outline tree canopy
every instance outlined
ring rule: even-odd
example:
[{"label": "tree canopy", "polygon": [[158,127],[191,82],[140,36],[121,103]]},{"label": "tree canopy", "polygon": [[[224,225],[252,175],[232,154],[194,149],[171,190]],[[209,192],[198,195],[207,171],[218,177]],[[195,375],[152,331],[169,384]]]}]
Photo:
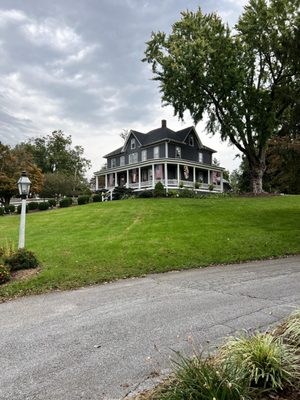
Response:
[{"label": "tree canopy", "polygon": [[32,156],[23,149],[19,148],[12,149],[8,146],[5,145],[0,142],[0,201],[5,204],[9,204],[11,198],[18,193],[17,188],[17,182],[20,177],[23,170],[25,170],[31,182],[31,193],[39,193],[42,188],[43,182],[43,176],[41,170],[37,167],[33,161]]},{"label": "tree canopy", "polygon": [[173,24],[171,35],[163,32],[153,33],[145,51],[145,61],[151,64],[155,80],[159,81],[163,104],[174,106],[174,113],[182,119],[187,109],[197,124],[207,112],[208,117],[207,130],[213,134],[220,133],[222,140],[227,139],[243,153],[249,164],[253,192],[258,193],[262,192],[262,179],[266,166],[266,152],[269,138],[279,133],[285,123],[289,121],[295,107],[299,103],[300,83],[299,67],[300,63],[300,31],[299,0],[250,0],[234,29],[230,29],[215,13],[203,14],[200,8],[196,13],[188,11],[183,12],[181,20]]}]

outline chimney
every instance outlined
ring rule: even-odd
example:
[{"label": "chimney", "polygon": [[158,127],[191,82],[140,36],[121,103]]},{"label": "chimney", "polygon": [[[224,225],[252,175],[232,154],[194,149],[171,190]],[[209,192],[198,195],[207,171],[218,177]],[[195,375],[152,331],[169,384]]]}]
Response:
[{"label": "chimney", "polygon": [[162,121],[161,119],[161,126],[162,128],[166,128],[167,126],[167,121],[163,119]]}]

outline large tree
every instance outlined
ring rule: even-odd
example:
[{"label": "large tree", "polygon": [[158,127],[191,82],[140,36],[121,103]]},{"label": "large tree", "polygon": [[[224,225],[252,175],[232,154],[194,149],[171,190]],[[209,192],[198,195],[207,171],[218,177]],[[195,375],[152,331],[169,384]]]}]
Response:
[{"label": "large tree", "polygon": [[8,205],[12,197],[18,194],[17,186],[17,182],[20,177],[23,170],[25,170],[31,182],[31,193],[39,193],[42,188],[43,182],[43,176],[40,169],[34,163],[31,155],[22,149],[18,148],[12,149],[8,146],[5,145],[0,142],[0,200],[3,204]]},{"label": "large tree", "polygon": [[54,173],[54,172],[81,178],[83,178],[86,171],[90,166],[90,161],[83,156],[84,150],[82,146],[76,146],[72,147],[72,139],[71,135],[66,135],[62,130],[57,130],[46,136],[30,139],[28,143],[23,143],[19,146],[25,147],[27,151],[31,153],[35,162],[41,169],[43,173]]},{"label": "large tree", "polygon": [[163,104],[174,106],[174,111],[182,120],[185,110],[189,111],[195,123],[199,122],[206,112],[208,117],[207,130],[213,134],[220,133],[222,140],[228,139],[243,153],[249,164],[253,193],[262,192],[262,178],[266,167],[265,158],[269,137],[277,134],[299,100],[300,87],[299,64],[300,35],[299,0],[250,0],[234,29],[230,30],[216,14],[203,14],[200,9],[195,13],[187,11],[182,13],[182,19],[173,25],[172,33],[168,35],[162,32],[152,33],[151,39],[147,44],[144,61],[151,63],[154,79],[159,81]]}]

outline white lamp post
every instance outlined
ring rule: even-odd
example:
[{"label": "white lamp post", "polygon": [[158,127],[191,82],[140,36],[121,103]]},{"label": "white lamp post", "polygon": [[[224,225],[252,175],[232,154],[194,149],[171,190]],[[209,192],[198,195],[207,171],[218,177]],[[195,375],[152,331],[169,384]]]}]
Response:
[{"label": "white lamp post", "polygon": [[20,224],[19,239],[19,243],[18,248],[20,249],[25,247],[25,229],[26,207],[26,199],[29,193],[31,182],[27,176],[25,171],[23,171],[21,176],[17,183],[19,192],[20,195],[22,200],[21,203],[21,215]]}]

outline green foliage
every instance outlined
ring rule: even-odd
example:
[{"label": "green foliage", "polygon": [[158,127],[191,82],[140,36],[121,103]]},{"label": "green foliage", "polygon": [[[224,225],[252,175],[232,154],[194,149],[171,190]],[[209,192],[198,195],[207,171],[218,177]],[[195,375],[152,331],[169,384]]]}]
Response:
[{"label": "green foliage", "polygon": [[145,191],[141,191],[138,195],[139,198],[152,198],[153,196],[153,191],[151,190],[143,190]]},{"label": "green foliage", "polygon": [[194,185],[195,190],[196,189],[198,189],[202,186],[202,182],[200,182],[196,181]]},{"label": "green foliage", "polygon": [[195,194],[193,190],[185,188],[186,189],[179,190],[178,193],[179,197],[184,198],[191,198],[195,197]]},{"label": "green foliage", "polygon": [[214,185],[212,184],[211,183],[208,187],[209,190],[212,191],[214,190]]},{"label": "green foliage", "polygon": [[4,210],[6,214],[14,213],[15,211],[15,205],[11,205],[13,204],[9,205],[6,205],[4,206]]},{"label": "green foliage", "polygon": [[180,361],[176,363],[175,374],[175,378],[171,384],[163,389],[158,393],[154,395],[154,399],[165,400],[206,400],[210,399],[227,400],[234,400],[249,399],[248,394],[249,390],[247,385],[247,381],[243,373],[235,367],[225,365],[218,365],[209,359],[204,359],[200,356],[195,356],[190,359],[181,356]]},{"label": "green foliage", "polygon": [[[21,214],[21,211],[22,207],[20,203],[17,207],[17,213],[20,214]],[[27,203],[26,206],[26,213],[28,213],[29,208],[27,207],[29,207]]]},{"label": "green foliage", "polygon": [[50,205],[48,201],[46,201],[38,203],[38,208],[40,211],[47,210],[49,209]]},{"label": "green foliage", "polygon": [[39,263],[33,252],[29,251],[25,249],[20,249],[9,257],[4,258],[4,262],[10,269],[12,271],[23,269],[37,268],[39,265]]},{"label": "green foliage", "polygon": [[168,190],[168,197],[175,198],[175,197],[179,197],[179,191],[177,190]]},{"label": "green foliage", "polygon": [[85,193],[89,190],[87,181],[83,178],[79,178],[72,175],[65,174],[65,173],[56,172],[54,173],[48,173],[44,174],[44,184],[43,188],[40,193],[41,197],[55,197],[59,195],[62,196],[76,196]]},{"label": "green foliage", "polygon": [[236,366],[247,375],[250,386],[256,389],[264,391],[277,390],[281,390],[287,385],[292,385],[295,380],[299,379],[300,375],[300,365],[294,349],[282,342],[282,339],[276,338],[272,335],[267,333],[265,334],[257,333],[250,337],[244,336],[229,339],[223,347],[221,352],[224,360],[233,366]]},{"label": "green foliage", "polygon": [[55,207],[56,207],[57,203],[56,199],[48,199],[48,202],[51,208],[52,206],[52,208]]},{"label": "green foliage", "polygon": [[155,80],[159,81],[163,104],[174,106],[174,113],[183,119],[184,114],[187,109],[196,123],[202,119],[205,111],[208,115],[207,130],[213,134],[221,132],[221,140],[229,139],[248,160],[251,173],[252,188],[255,193],[262,192],[262,177],[265,170],[265,155],[268,139],[280,131],[289,114],[293,112],[299,97],[300,78],[299,69],[300,60],[299,53],[299,33],[298,0],[269,1],[265,0],[250,0],[234,29],[230,30],[215,13],[203,14],[200,8],[197,12],[182,11],[182,19],[172,24],[172,32],[168,35],[163,32],[153,33],[145,51],[145,61],[151,64]]},{"label": "green foliage", "polygon": [[10,280],[10,270],[5,266],[1,264],[0,265],[0,284],[6,283],[6,282]]},{"label": "green foliage", "polygon": [[157,182],[153,191],[153,196],[156,197],[164,197],[165,195],[165,190],[163,185],[162,182]]},{"label": "green foliage", "polygon": [[59,202],[59,206],[62,208],[71,206],[73,202],[72,198],[66,197],[62,199]]},{"label": "green foliage", "polygon": [[92,201],[95,202],[102,202],[102,196],[100,194],[96,194],[92,196]]},{"label": "green foliage", "polygon": [[88,204],[90,200],[90,196],[88,195],[82,195],[84,196],[79,196],[77,201],[78,203],[78,205]]},{"label": "green foliage", "polygon": [[31,210],[37,210],[39,207],[39,203],[37,202],[28,202],[27,205],[28,205],[28,209]]},{"label": "green foliage", "polygon": [[4,207],[0,206],[0,216],[4,216],[5,212],[5,211]]},{"label": "green foliage", "polygon": [[122,187],[118,186],[120,187],[115,187],[114,191],[113,192],[113,199],[116,200],[126,199],[132,196],[133,194],[133,190],[130,188]]}]

